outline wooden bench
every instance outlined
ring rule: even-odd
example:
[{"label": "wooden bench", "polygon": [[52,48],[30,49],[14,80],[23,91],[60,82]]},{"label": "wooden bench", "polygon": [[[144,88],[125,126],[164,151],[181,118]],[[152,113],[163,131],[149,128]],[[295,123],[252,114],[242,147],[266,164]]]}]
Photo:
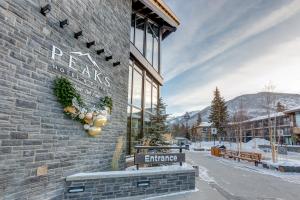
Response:
[{"label": "wooden bench", "polygon": [[259,153],[251,152],[240,152],[240,155],[238,151],[230,150],[225,150],[223,154],[221,155],[225,158],[233,158],[234,160],[238,159],[238,161],[242,160],[246,160],[250,162],[254,162],[256,167],[257,166],[261,161],[261,157],[263,156]]},{"label": "wooden bench", "polygon": [[223,157],[226,158],[226,157],[229,158],[234,158],[234,159],[238,156],[238,152],[237,151],[229,150],[225,150],[223,154]]},{"label": "wooden bench", "polygon": [[256,167],[257,165],[258,167],[258,165],[261,161],[261,157],[263,156],[259,153],[251,152],[240,152],[239,159],[244,160],[246,160],[250,162],[254,162]]}]

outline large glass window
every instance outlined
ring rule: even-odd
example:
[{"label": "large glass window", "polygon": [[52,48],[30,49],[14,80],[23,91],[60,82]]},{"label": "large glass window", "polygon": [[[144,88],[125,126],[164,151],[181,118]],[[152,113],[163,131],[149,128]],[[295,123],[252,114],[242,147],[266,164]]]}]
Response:
[{"label": "large glass window", "polygon": [[145,83],[145,111],[150,112],[151,112],[151,111],[152,105],[151,107],[152,101],[152,85],[151,80],[147,79]]},{"label": "large glass window", "polygon": [[158,48],[159,42],[159,37],[158,35],[159,31],[158,27],[153,24],[152,25],[149,21],[146,35],[147,39],[146,57],[150,64],[158,71],[158,63],[159,55],[158,57],[159,52]]},{"label": "large glass window", "polygon": [[135,37],[135,43],[134,43],[138,50],[143,54],[144,37],[144,34],[145,22],[144,18],[141,17],[137,15],[136,17],[136,21],[135,24],[136,22]]},{"label": "large glass window", "polygon": [[139,108],[141,108],[142,102],[142,76],[141,71],[139,71],[136,67],[133,72],[133,91],[132,100],[132,104]]},{"label": "large glass window", "polygon": [[146,112],[145,111],[144,118],[144,122],[143,126],[144,124],[143,132],[145,136],[150,132],[151,123],[151,119],[152,115],[150,113]]},{"label": "large glass window", "polygon": [[128,93],[128,115],[127,138],[127,153],[130,154],[134,153],[134,146],[138,144],[141,138],[148,133],[151,123],[151,117],[155,114],[156,110],[158,95],[158,84],[155,83],[155,81],[136,65],[130,60],[129,72]]},{"label": "large glass window", "polygon": [[151,26],[148,26],[147,32],[146,34],[147,42],[146,57],[150,64],[154,64],[152,63],[153,55],[153,32]]},{"label": "large glass window", "polygon": [[154,38],[153,49],[153,66],[156,70],[157,71],[158,71],[159,61],[159,49],[158,51],[159,46],[159,42],[158,38]]},{"label": "large glass window", "polygon": [[141,113],[141,109],[138,109],[134,107],[132,107],[131,127],[131,146],[133,147],[138,144],[139,139],[141,138],[141,134],[142,122]]},{"label": "large glass window", "polygon": [[158,85],[154,84],[152,90],[153,90],[152,97],[152,112],[155,113],[156,111],[157,105],[158,95],[158,91],[157,86]]},{"label": "large glass window", "polygon": [[127,154],[130,154],[132,146],[131,148],[131,106],[127,106],[127,139],[126,143],[127,149],[126,147],[127,151]]},{"label": "large glass window", "polygon": [[130,40],[133,44],[134,43],[135,31],[135,15],[132,15],[131,23],[131,27]]},{"label": "large glass window", "polygon": [[132,68],[133,67],[129,66],[129,70],[128,81],[128,104],[129,104],[133,103],[131,102],[132,88]]},{"label": "large glass window", "polygon": [[[146,20],[145,18],[135,14],[133,16],[132,14],[131,29],[131,33],[130,40],[135,46],[145,57],[148,61],[153,67],[156,71],[159,71],[159,58],[160,60],[159,53],[159,44],[160,46],[159,37],[159,27],[153,23],[149,20]],[[145,30],[146,28],[146,32],[145,34]]]}]

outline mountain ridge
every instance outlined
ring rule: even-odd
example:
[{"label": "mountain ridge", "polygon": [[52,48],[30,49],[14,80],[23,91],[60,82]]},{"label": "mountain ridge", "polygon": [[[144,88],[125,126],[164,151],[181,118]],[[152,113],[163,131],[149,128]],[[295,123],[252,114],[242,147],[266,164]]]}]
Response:
[{"label": "mountain ridge", "polygon": [[[253,118],[259,116],[266,115],[265,102],[266,95],[270,95],[271,98],[274,99],[274,105],[272,111],[275,112],[276,108],[276,103],[279,102],[284,105],[286,109],[290,109],[294,107],[300,106],[300,94],[286,93],[279,93],[259,92],[252,94],[244,94],[236,97],[230,100],[226,101],[226,104],[228,109],[229,117],[231,118],[234,112],[240,110],[240,106],[242,101],[243,108],[249,118]],[[199,112],[201,115],[202,121],[208,121],[208,118],[210,110],[210,106],[208,106],[203,109],[199,111],[193,111],[189,112],[190,116],[189,122],[189,126],[196,124]],[[170,124],[177,124],[186,123],[183,117],[185,115],[181,115],[171,119],[169,121]]]}]

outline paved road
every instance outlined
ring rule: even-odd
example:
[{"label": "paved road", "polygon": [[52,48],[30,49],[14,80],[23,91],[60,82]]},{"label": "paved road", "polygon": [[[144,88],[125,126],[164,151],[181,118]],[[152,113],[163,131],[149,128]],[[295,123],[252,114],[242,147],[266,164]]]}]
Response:
[{"label": "paved road", "polygon": [[195,165],[199,165],[200,169],[200,177],[196,180],[198,191],[196,192],[171,196],[155,198],[157,199],[168,200],[238,200],[300,200],[300,174],[285,174],[269,170],[258,168],[250,163],[238,163],[234,161],[209,156],[208,153],[192,152],[187,153],[188,161]]}]

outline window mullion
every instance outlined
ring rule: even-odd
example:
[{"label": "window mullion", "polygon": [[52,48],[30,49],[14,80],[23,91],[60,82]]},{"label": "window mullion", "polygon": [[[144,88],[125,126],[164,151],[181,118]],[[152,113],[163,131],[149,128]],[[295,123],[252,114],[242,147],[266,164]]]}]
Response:
[{"label": "window mullion", "polygon": [[149,20],[145,19],[144,33],[143,44],[143,53],[144,57],[146,57],[147,51],[146,52],[147,46],[147,33],[148,25],[148,21]]},{"label": "window mullion", "polygon": [[[152,35],[153,33],[152,38],[152,54],[151,58],[152,62],[152,66],[154,66],[154,39],[155,39],[154,36],[154,32],[152,29]],[[155,68],[156,67],[154,67],[154,68]]]},{"label": "window mullion", "polygon": [[133,43],[135,44],[136,30],[136,15],[135,14],[133,15],[134,19],[134,30]]}]

